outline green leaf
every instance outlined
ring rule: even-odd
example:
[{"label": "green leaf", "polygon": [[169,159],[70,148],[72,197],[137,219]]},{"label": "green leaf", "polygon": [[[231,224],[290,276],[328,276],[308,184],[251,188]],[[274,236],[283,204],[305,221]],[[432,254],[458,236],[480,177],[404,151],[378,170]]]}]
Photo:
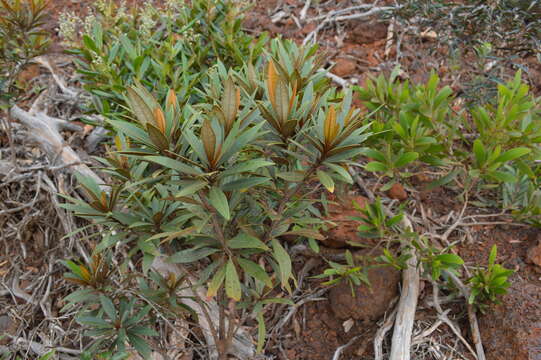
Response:
[{"label": "green leaf", "polygon": [[225,287],[227,296],[237,301],[240,301],[242,295],[241,290],[241,286],[239,278],[234,264],[231,259],[226,263],[226,268]]},{"label": "green leaf", "polygon": [[287,181],[294,182],[299,182],[303,181],[305,177],[305,173],[301,171],[292,171],[290,172],[282,172],[275,174],[279,177]]},{"label": "green leaf", "polygon": [[144,359],[148,359],[150,358],[151,350],[150,346],[140,337],[139,336],[129,332],[128,331],[127,336],[129,342],[135,349]]},{"label": "green leaf", "polygon": [[265,341],[266,335],[266,327],[263,315],[264,314],[260,313],[257,315],[258,329],[257,350],[257,354],[262,352]]},{"label": "green leaf", "polygon": [[450,182],[460,173],[460,169],[455,169],[446,175],[432,182],[428,185],[427,189],[430,190],[435,188],[446,184]]},{"label": "green leaf", "polygon": [[221,186],[223,191],[234,191],[238,190],[240,191],[245,190],[252,187],[264,184],[270,181],[270,179],[266,177],[251,177],[253,178],[248,178],[235,180],[225,184]]},{"label": "green leaf", "polygon": [[353,184],[353,179],[347,170],[342,167],[342,166],[326,162],[323,164],[327,166],[331,169],[335,171],[335,173],[339,175],[343,180],[349,184]]},{"label": "green leaf", "polygon": [[187,196],[192,195],[200,190],[206,186],[207,186],[207,182],[205,181],[196,181],[182,188],[179,192],[175,193],[174,197],[183,197]]},{"label": "green leaf", "polygon": [[143,159],[163,166],[177,171],[182,174],[186,174],[193,175],[197,176],[202,174],[202,171],[200,169],[192,167],[181,162],[173,159],[161,156],[148,156]]},{"label": "green leaf", "polygon": [[150,328],[146,326],[135,326],[131,328],[130,328],[128,332],[129,333],[130,333],[141,336],[157,336],[159,335],[155,330]]},{"label": "green leaf", "polygon": [[51,350],[51,351],[40,357],[39,358],[38,360],[48,360],[52,359],[52,358],[56,353],[56,351],[55,350]]},{"label": "green leaf", "polygon": [[371,161],[373,162],[370,162],[364,166],[365,170],[372,172],[384,172],[388,171],[388,167],[384,164],[380,162],[376,161]]},{"label": "green leaf", "polygon": [[486,155],[485,150],[483,144],[480,139],[476,139],[474,142],[473,147],[473,151],[476,159],[479,166],[482,166],[486,159]]},{"label": "green leaf", "polygon": [[289,235],[302,236],[310,239],[325,240],[325,237],[318,231],[313,229],[305,228],[303,229],[298,229],[286,232],[281,235]]},{"label": "green leaf", "polygon": [[403,154],[394,162],[394,167],[398,168],[402,167],[412,162],[418,158],[419,154],[416,152],[408,152]]},{"label": "green leaf", "polygon": [[88,316],[80,316],[82,317],[77,317],[76,320],[77,322],[83,325],[86,325],[97,328],[113,328],[113,325],[100,318],[96,317]]},{"label": "green leaf", "polygon": [[257,238],[244,233],[240,233],[232,239],[227,242],[228,247],[234,249],[256,249],[269,250],[269,247],[262,242],[262,241]]},{"label": "green leaf", "polygon": [[215,274],[210,282],[208,286],[207,297],[214,297],[217,293],[223,282],[225,278],[226,272],[226,266],[222,265],[218,271]]},{"label": "green leaf", "polygon": [[273,162],[262,159],[253,159],[255,160],[250,160],[242,162],[222,172],[220,176],[228,176],[246,172],[253,172],[260,168],[270,166],[275,164]]},{"label": "green leaf", "polygon": [[381,151],[379,151],[372,149],[363,149],[362,154],[372,159],[376,160],[380,162],[384,162],[386,161],[385,156]]},{"label": "green leaf", "polygon": [[137,57],[137,53],[134,47],[131,42],[127,36],[123,34],[120,38],[120,40],[124,49],[132,61]]},{"label": "green leaf", "polygon": [[531,149],[523,147],[519,147],[521,148],[515,148],[507,151],[499,156],[495,161],[496,162],[506,162],[514,160],[527,154],[531,152]]},{"label": "green leaf", "polygon": [[263,268],[259,265],[252,261],[242,258],[238,258],[238,262],[241,267],[247,274],[264,283],[266,286],[271,287],[273,286],[271,279]]},{"label": "green leaf", "polygon": [[149,138],[146,132],[137,126],[125,121],[115,120],[108,120],[109,123],[119,132],[124,134],[133,139],[138,141],[143,144],[153,146],[153,145],[149,140]]},{"label": "green leaf", "polygon": [[107,297],[103,295],[100,295],[100,302],[104,311],[113,321],[116,320],[116,310],[114,305],[112,301]]},{"label": "green leaf", "polygon": [[494,266],[497,255],[497,247],[498,246],[494,245],[493,246],[491,249],[489,257],[489,269]]},{"label": "green leaf", "polygon": [[441,254],[436,257],[436,259],[441,261],[443,263],[451,264],[456,265],[460,265],[464,264],[464,263],[463,259],[459,256],[454,254]]},{"label": "green leaf", "polygon": [[291,292],[291,289],[289,284],[289,280],[292,276],[292,266],[290,257],[286,250],[282,246],[278,240],[272,239],[273,254],[279,266],[281,283],[283,288],[284,288]]},{"label": "green leaf", "polygon": [[317,170],[317,175],[320,182],[329,192],[333,193],[334,191],[335,185],[333,179],[326,173],[320,170]]},{"label": "green leaf", "polygon": [[209,200],[211,204],[226,220],[230,220],[230,213],[228,201],[226,196],[221,189],[216,187],[212,187],[209,193]]},{"label": "green leaf", "polygon": [[211,248],[201,248],[197,249],[190,249],[181,251],[174,254],[168,258],[168,261],[172,263],[191,263],[199,260],[209,256],[210,255],[220,251],[219,249]]},{"label": "green leaf", "polygon": [[508,172],[500,171],[491,171],[489,175],[494,178],[501,182],[514,183],[518,181],[518,179],[512,174]]}]

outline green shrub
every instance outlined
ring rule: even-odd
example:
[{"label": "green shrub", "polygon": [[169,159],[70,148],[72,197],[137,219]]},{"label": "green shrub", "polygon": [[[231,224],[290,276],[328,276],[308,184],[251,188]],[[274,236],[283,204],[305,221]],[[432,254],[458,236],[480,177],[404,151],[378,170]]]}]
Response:
[{"label": "green shrub", "polygon": [[47,49],[50,41],[48,33],[43,30],[43,26],[47,19],[47,2],[44,0],[31,0],[27,1],[17,0],[0,0],[0,69],[0,102],[6,102],[16,96],[18,92],[15,85],[17,75],[31,59],[44,53]]},{"label": "green shrub", "polygon": [[468,281],[471,287],[471,293],[468,301],[471,305],[475,303],[483,312],[489,303],[500,303],[497,297],[507,293],[507,289],[510,285],[508,279],[515,271],[507,269],[500,265],[495,263],[497,252],[497,247],[494,245],[491,250],[489,257],[488,267],[486,269],[478,268],[475,273]]},{"label": "green shrub", "polygon": [[[105,116],[118,118],[126,113],[125,91],[137,82],[154,92],[159,101],[165,100],[169,89],[173,89],[181,105],[199,102],[201,89],[207,81],[207,71],[218,61],[232,67],[240,67],[246,60],[258,58],[266,41],[265,33],[257,41],[243,32],[241,26],[244,11],[239,2],[228,0],[192,0],[188,2],[176,0],[167,3],[166,8],[160,9],[152,2],[147,2],[144,6],[127,10],[108,0],[94,3],[91,7],[91,13],[83,21],[67,13],[63,15],[60,26],[61,32],[70,48],[69,52],[79,57],[77,64],[83,86],[93,97],[93,108]],[[82,32],[82,37],[77,36],[77,32]]]},{"label": "green shrub", "polygon": [[[336,182],[353,182],[345,168],[361,151],[361,146],[369,135],[359,110],[352,107],[352,93],[337,98],[336,90],[327,88],[324,74],[317,72],[315,48],[302,49],[290,42],[275,42],[265,64],[256,70],[268,73],[263,81],[256,81],[253,95],[240,89],[236,83],[249,83],[250,79],[232,70],[221,73],[219,64],[215,80],[220,79],[220,84],[209,81],[204,104],[183,104],[171,93],[163,104],[140,85],[128,88],[127,103],[136,121],[109,120],[109,124],[117,131],[116,151],[101,160],[111,177],[109,193],[82,176],[79,181],[92,201],[88,202],[72,199],[65,207],[103,227],[109,233],[95,251],[103,251],[117,244],[129,245],[129,256],[142,259],[141,272],[131,276],[142,277],[149,272],[153,258],[160,254],[167,255],[170,262],[184,264],[189,273],[198,269],[202,282],[208,285],[208,297],[214,297],[223,308],[232,300],[238,308],[258,309],[253,316],[259,320],[263,305],[273,301],[276,285],[289,292],[296,281],[290,258],[281,237],[291,235],[309,239],[322,239],[318,230],[322,223],[315,195],[321,184],[332,193]],[[119,299],[119,289],[91,288],[91,292],[74,300],[93,303],[105,296],[115,305]],[[100,323],[113,316],[95,309],[90,316]],[[216,344],[229,344],[231,334],[216,339]],[[122,351],[116,340],[108,343],[118,351]],[[258,101],[254,94],[263,94]],[[226,346],[218,349],[224,354]]]}]

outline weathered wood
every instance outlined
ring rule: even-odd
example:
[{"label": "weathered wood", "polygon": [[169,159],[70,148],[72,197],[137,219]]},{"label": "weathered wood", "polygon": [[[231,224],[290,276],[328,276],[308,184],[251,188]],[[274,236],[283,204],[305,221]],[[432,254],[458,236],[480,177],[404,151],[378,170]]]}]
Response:
[{"label": "weathered wood", "polygon": [[[411,257],[407,262],[407,267],[402,274],[403,279],[401,295],[397,309],[397,313],[393,333],[390,357],[389,360],[410,360],[410,351],[413,327],[419,292],[419,287],[420,277],[418,265],[418,260],[415,251],[411,251]],[[406,231],[413,231],[412,225],[406,214],[401,222]]]}]

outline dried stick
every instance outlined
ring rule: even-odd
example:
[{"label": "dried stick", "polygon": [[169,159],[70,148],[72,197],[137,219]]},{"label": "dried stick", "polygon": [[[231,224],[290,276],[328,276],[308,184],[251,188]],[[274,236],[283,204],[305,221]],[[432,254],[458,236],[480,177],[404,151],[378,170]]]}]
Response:
[{"label": "dried stick", "polygon": [[[402,274],[403,281],[402,286],[402,291],[397,310],[397,314],[393,333],[391,349],[389,360],[410,360],[410,349],[415,315],[419,293],[419,286],[420,276],[417,261],[417,257],[413,251],[410,258],[407,262],[407,267]],[[411,232],[412,228],[411,223],[405,214],[403,218],[403,223],[405,228]]]},{"label": "dried stick", "polygon": [[383,324],[378,330],[375,335],[374,340],[374,360],[383,360],[383,350],[382,352],[383,345],[383,341],[387,333],[392,327],[395,321],[397,312],[396,306],[389,315]]},{"label": "dried stick", "polygon": [[467,306],[468,317],[472,334],[472,336],[476,351],[478,360],[487,360],[485,355],[480,333],[478,322],[475,311],[472,304],[469,303],[469,299],[470,293],[466,286],[462,282],[456,275],[448,271],[444,272],[450,277],[466,300]]},{"label": "dried stick", "polygon": [[305,19],[309,8],[310,8],[311,4],[311,0],[305,0],[305,4],[300,13],[300,15],[299,17],[301,21]]},{"label": "dried stick", "polygon": [[65,129],[77,131],[81,129],[78,125],[72,124],[67,121],[51,117],[42,112],[32,113],[27,112],[14,105],[10,112],[12,117],[17,119],[30,130],[30,133],[40,145],[51,160],[56,160],[61,164],[80,164],[71,166],[71,170],[79,173],[86,177],[91,178],[99,184],[103,184],[101,178],[94,173],[87,165],[82,164],[80,158],[71,147],[65,145],[64,141],[60,133],[61,130]]}]

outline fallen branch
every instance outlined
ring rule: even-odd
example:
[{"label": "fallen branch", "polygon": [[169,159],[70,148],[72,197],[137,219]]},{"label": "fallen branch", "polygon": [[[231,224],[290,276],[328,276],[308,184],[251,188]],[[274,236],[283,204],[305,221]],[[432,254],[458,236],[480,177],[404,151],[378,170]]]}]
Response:
[{"label": "fallen branch", "polygon": [[[391,351],[389,360],[410,360],[410,349],[415,315],[419,293],[419,287],[420,277],[417,257],[415,252],[411,252],[411,256],[407,262],[407,268],[402,273],[402,279],[403,279],[401,296],[397,308],[397,314],[393,332]],[[412,226],[410,221],[405,214],[403,220],[403,226],[408,231],[413,231]]]},{"label": "fallen branch", "polygon": [[29,130],[29,134],[37,141],[52,162],[56,161],[59,165],[78,164],[70,167],[70,170],[82,174],[83,176],[91,178],[99,184],[103,184],[101,178],[94,173],[87,165],[83,164],[80,158],[72,148],[66,145],[60,133],[61,130],[68,130],[77,131],[81,130],[80,126],[71,123],[67,121],[51,117],[42,112],[27,112],[15,105],[11,109],[10,113],[12,117],[18,120]]},{"label": "fallen branch", "polygon": [[300,13],[299,17],[301,21],[305,19],[308,11],[311,5],[311,0],[305,0],[305,4]]},{"label": "fallen branch", "polygon": [[383,345],[383,341],[387,333],[392,327],[395,321],[397,312],[396,306],[389,315],[383,324],[378,330],[375,335],[374,340],[374,360],[383,360],[383,350],[382,352]]}]

